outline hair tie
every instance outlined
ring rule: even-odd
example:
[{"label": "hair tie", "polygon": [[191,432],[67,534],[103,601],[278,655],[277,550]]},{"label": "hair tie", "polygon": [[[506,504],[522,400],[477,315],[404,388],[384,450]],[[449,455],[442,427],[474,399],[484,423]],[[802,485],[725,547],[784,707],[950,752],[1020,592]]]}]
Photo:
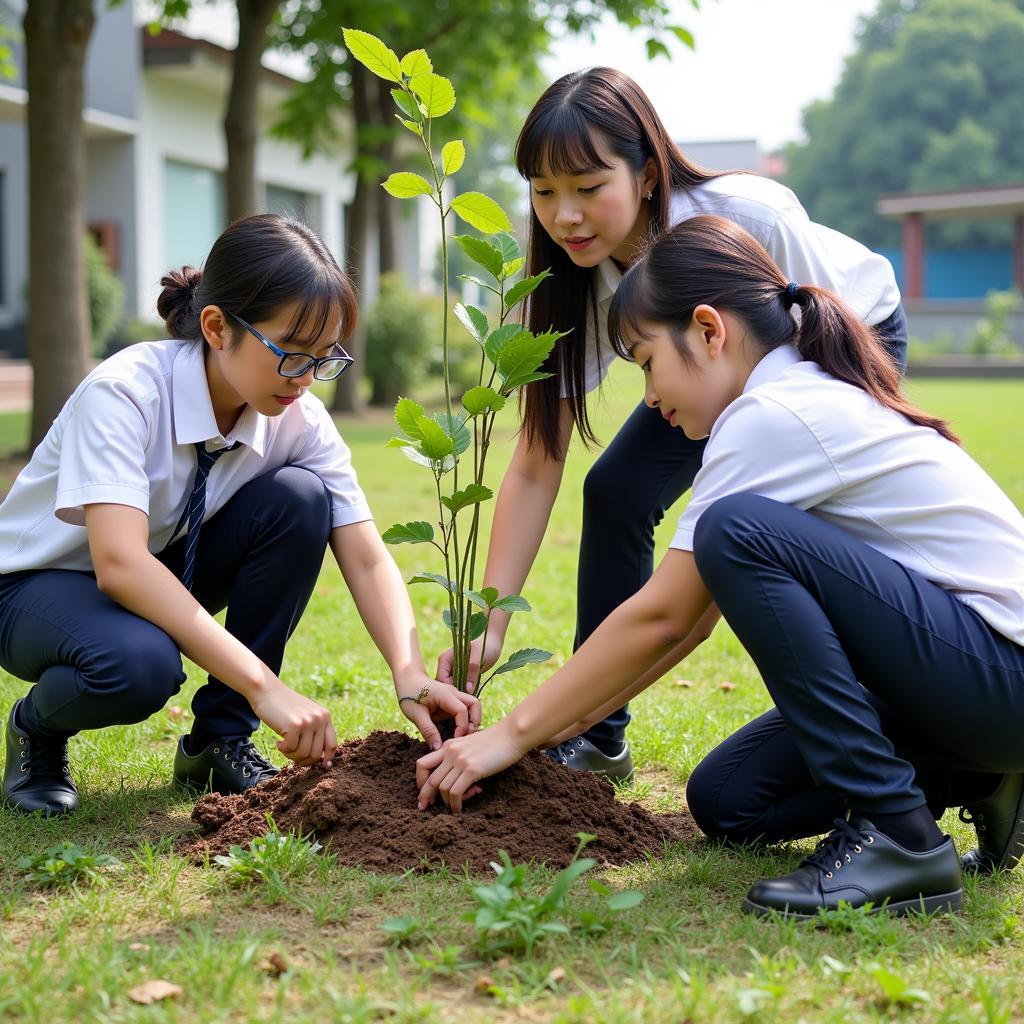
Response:
[{"label": "hair tie", "polygon": [[782,295],[784,307],[788,310],[797,302],[797,298],[800,287],[796,282],[790,281],[786,285]]}]

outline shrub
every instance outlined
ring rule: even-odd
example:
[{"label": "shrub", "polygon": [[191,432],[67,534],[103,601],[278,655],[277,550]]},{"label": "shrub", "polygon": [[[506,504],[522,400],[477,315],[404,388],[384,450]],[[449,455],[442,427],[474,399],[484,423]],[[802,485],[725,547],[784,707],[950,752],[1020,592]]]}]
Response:
[{"label": "shrub", "polygon": [[378,299],[368,313],[366,331],[366,373],[372,383],[371,405],[393,405],[399,396],[415,387],[426,374],[434,349],[438,346],[436,322],[437,304],[433,297],[412,291],[398,272],[382,276]]},{"label": "shrub", "polygon": [[124,287],[111,269],[103,252],[91,236],[87,235],[85,241],[86,274],[92,339],[92,353],[97,357],[103,357],[107,350],[107,344],[114,333],[122,316],[124,304]]}]

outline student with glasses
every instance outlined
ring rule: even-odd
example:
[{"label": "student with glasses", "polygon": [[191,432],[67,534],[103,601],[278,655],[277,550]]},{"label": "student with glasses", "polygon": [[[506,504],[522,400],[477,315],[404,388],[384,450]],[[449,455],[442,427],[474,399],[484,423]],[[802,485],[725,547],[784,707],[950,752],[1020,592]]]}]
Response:
[{"label": "student with glasses", "polygon": [[[353,362],[340,344],[352,331],[357,307],[352,286],[320,239],[304,225],[272,214],[235,221],[216,241],[202,271],[186,266],[163,277],[158,306],[172,340],[138,344],[116,354],[95,368],[73,393],[0,508],[0,668],[35,685],[12,708],[7,724],[3,799],[17,810],[53,815],[73,811],[79,801],[68,763],[67,740],[81,730],[138,722],[162,708],[184,683],[183,654],[209,673],[193,700],[194,726],[179,742],[172,771],[178,784],[230,793],[246,790],[277,772],[250,739],[261,720],[281,737],[277,749],[297,764],[331,763],[337,741],[328,711],[279,679],[285,645],[302,616],[330,545],[368,631],[391,669],[400,706],[434,748],[441,744],[433,719],[452,716],[459,736],[479,723],[479,702],[426,675],[410,603],[399,572],[379,536],[344,442],[322,402],[308,391],[312,381],[336,379]],[[224,627],[212,617],[226,608]]]}]

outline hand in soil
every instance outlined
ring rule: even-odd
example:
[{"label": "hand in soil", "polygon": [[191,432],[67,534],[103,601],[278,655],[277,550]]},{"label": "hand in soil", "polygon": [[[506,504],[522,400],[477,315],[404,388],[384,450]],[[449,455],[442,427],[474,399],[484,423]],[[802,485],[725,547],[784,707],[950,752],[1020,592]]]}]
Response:
[{"label": "hand in soil", "polygon": [[458,691],[454,686],[428,679],[424,676],[423,680],[415,680],[415,686],[403,683],[399,696],[414,695],[422,685],[429,685],[429,694],[419,703],[407,700],[401,701],[399,705],[406,717],[416,725],[427,744],[435,751],[441,747],[442,739],[434,722],[452,718],[455,723],[454,737],[460,737],[476,730],[480,726],[482,709],[479,700],[469,694]]},{"label": "hand in soil", "polygon": [[297,764],[308,765],[320,762],[326,767],[330,767],[337,748],[337,740],[329,712],[317,703],[292,690],[282,682],[250,699],[256,715],[282,738],[277,744],[278,750]]},{"label": "hand in soil", "polygon": [[447,741],[441,748],[419,758],[416,766],[417,784],[419,788],[418,809],[425,810],[432,804],[438,794],[453,813],[460,814],[464,801],[482,790],[474,784],[481,779],[495,774],[518,762],[526,752],[512,743],[501,723],[478,733]]}]

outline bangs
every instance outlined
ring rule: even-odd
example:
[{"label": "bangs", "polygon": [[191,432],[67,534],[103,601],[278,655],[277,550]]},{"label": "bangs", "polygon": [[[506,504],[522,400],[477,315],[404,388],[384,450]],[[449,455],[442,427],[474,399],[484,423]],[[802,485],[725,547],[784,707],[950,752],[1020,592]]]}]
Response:
[{"label": "bangs", "polygon": [[310,344],[317,341],[332,324],[338,323],[337,335],[330,340],[341,343],[348,339],[355,325],[356,315],[356,300],[351,286],[341,271],[334,273],[320,273],[309,276],[298,294],[293,295],[290,301],[297,303],[297,311],[290,324],[286,336],[280,340],[281,345],[292,344]]},{"label": "bangs", "polygon": [[575,176],[601,169],[611,169],[612,165],[601,157],[594,142],[595,129],[573,104],[565,102],[553,107],[527,122],[516,145],[516,161],[518,173],[525,178],[568,175]]},{"label": "bangs", "polygon": [[645,293],[642,265],[638,263],[625,274],[614,294],[608,316],[608,335],[611,346],[616,354],[622,358],[632,361],[632,348],[640,340],[650,339],[651,335],[643,328],[643,323],[650,320]]}]

